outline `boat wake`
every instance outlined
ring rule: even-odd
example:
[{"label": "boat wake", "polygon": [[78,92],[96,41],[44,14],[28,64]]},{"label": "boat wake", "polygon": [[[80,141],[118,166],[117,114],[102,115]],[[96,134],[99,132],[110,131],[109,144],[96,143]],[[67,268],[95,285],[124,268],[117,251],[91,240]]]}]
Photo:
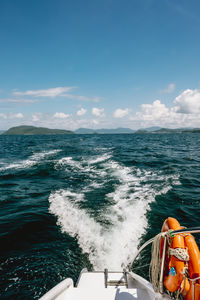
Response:
[{"label": "boat wake", "polygon": [[18,170],[16,169],[26,169],[30,168],[35,165],[39,163],[39,162],[45,158],[53,155],[56,154],[62,150],[56,149],[55,150],[45,151],[35,153],[27,158],[27,159],[7,164],[8,163],[0,163],[3,165],[0,167],[0,171],[4,171],[12,169]]},{"label": "boat wake", "polygon": [[[61,228],[62,232],[66,233],[77,239],[79,245],[84,253],[88,253],[89,258],[95,270],[101,270],[107,267],[110,270],[118,270],[122,268],[124,263],[126,265],[131,261],[134,254],[140,241],[141,235],[145,233],[147,222],[146,213],[149,208],[149,204],[154,201],[156,196],[160,194],[164,194],[171,189],[172,185],[179,184],[179,175],[165,175],[160,171],[156,173],[132,167],[127,167],[118,162],[114,161],[110,154],[105,154],[92,160],[75,161],[72,157],[67,157],[63,158],[56,163],[55,168],[62,168],[67,169],[72,168],[74,173],[79,174],[82,172],[91,179],[88,189],[82,189],[74,191],[67,189],[56,190],[50,193],[49,200],[50,205],[49,211],[57,217],[57,223]],[[98,218],[92,213],[90,209],[85,208],[87,203],[87,192],[99,188],[99,184],[105,184],[105,181],[111,181],[112,192],[105,193],[103,201],[106,201],[107,205],[102,211],[100,209]]]}]

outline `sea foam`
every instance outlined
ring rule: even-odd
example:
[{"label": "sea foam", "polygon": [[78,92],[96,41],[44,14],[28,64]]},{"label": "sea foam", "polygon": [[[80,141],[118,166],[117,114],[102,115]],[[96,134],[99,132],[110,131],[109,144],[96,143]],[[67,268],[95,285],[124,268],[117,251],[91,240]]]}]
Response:
[{"label": "sea foam", "polygon": [[55,154],[61,151],[60,149],[54,149],[56,150],[44,151],[35,153],[27,158],[28,159],[22,160],[8,164],[4,163],[4,164],[1,168],[0,166],[0,171],[3,171],[11,169],[26,169],[31,167],[37,164],[42,160],[47,157]]},{"label": "sea foam", "polygon": [[[147,222],[146,213],[149,208],[149,204],[154,201],[156,196],[162,193],[164,194],[171,188],[173,183],[178,181],[178,175],[164,175],[160,172],[156,173],[139,169],[134,167],[127,167],[111,159],[105,158],[101,162],[102,171],[110,178],[114,178],[119,181],[114,187],[114,191],[105,195],[105,197],[111,204],[101,214],[101,218],[108,221],[110,225],[106,227],[100,224],[86,209],[82,209],[79,202],[83,201],[87,201],[84,189],[76,193],[69,190],[58,190],[51,193],[49,198],[50,206],[49,210],[53,214],[57,216],[57,224],[61,227],[62,231],[77,239],[79,245],[84,253],[88,253],[90,261],[96,270],[102,270],[107,267],[111,270],[117,270],[130,263],[136,251],[140,241],[141,235],[144,234],[148,224]],[[75,161],[71,158],[66,160],[68,164],[73,165]],[[90,168],[85,170],[90,177],[89,171],[95,173],[95,169]],[[82,170],[83,166],[79,161],[79,170]],[[94,182],[89,188],[96,188]]]}]

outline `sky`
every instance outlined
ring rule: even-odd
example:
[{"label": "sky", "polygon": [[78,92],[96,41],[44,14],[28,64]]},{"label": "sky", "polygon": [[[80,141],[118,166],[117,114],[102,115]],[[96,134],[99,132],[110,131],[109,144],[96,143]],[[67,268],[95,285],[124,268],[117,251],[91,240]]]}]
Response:
[{"label": "sky", "polygon": [[61,0],[0,0],[0,130],[4,130],[13,126],[28,125],[74,130],[81,127],[88,128],[108,128],[127,127],[134,129],[156,126],[172,128],[189,127],[200,127],[200,0]]}]

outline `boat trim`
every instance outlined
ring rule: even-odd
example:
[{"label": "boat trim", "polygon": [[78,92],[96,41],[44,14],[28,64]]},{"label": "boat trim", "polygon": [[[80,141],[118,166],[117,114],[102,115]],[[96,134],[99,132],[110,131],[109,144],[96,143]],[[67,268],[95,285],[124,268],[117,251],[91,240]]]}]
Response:
[{"label": "boat trim", "polygon": [[74,287],[74,284],[72,279],[71,278],[67,278],[65,279],[55,286],[50,290],[43,296],[39,299],[42,300],[49,300],[56,299],[56,297],[57,297],[63,293],[63,291],[71,287]]}]

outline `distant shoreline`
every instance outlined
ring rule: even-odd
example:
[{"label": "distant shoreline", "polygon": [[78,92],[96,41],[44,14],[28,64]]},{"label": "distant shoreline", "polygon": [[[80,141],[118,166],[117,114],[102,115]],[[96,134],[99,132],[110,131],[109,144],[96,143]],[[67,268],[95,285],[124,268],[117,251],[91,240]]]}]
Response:
[{"label": "distant shoreline", "polygon": [[96,130],[85,128],[80,128],[74,131],[67,130],[61,129],[53,129],[42,127],[38,127],[26,125],[21,125],[23,126],[16,126],[4,131],[0,129],[0,134],[3,135],[58,135],[79,134],[87,134],[91,135],[106,134],[155,134],[176,133],[200,133],[200,128],[181,128],[173,129],[156,127],[144,128],[146,129],[133,130],[129,128],[104,129],[94,129]]}]

